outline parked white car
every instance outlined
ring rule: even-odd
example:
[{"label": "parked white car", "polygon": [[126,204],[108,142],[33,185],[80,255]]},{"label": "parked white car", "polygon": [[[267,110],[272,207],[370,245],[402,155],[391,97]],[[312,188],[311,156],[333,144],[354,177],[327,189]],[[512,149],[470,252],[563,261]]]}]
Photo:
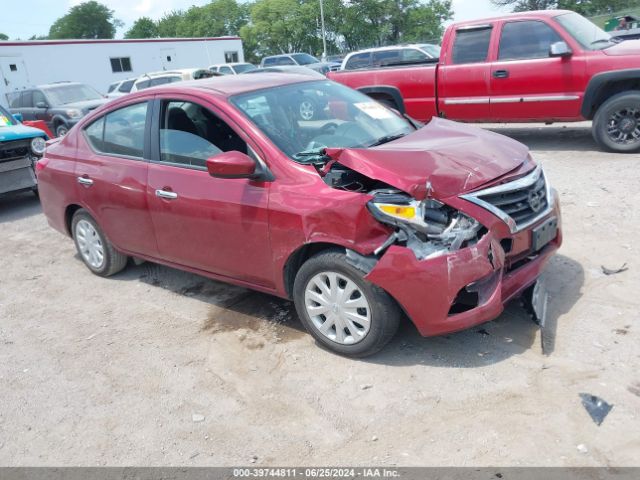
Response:
[{"label": "parked white car", "polygon": [[189,69],[180,69],[168,71],[154,72],[144,74],[136,79],[131,89],[132,92],[164,84],[190,80],[195,80],[220,75],[207,69],[199,68],[191,68]]},{"label": "parked white car", "polygon": [[227,63],[214,65],[209,66],[209,70],[215,73],[219,73],[225,75],[235,75],[248,72],[249,71],[257,69],[257,67],[250,63]]},{"label": "parked white car", "polygon": [[115,98],[123,96],[131,92],[133,85],[138,78],[130,78],[115,82],[109,85],[108,89],[107,98]]},{"label": "parked white car", "polygon": [[440,46],[432,44],[413,44],[406,45],[372,48],[350,53],[343,60],[340,70],[349,70],[382,67],[394,65],[394,66],[406,64],[427,63],[438,60],[440,53]]}]

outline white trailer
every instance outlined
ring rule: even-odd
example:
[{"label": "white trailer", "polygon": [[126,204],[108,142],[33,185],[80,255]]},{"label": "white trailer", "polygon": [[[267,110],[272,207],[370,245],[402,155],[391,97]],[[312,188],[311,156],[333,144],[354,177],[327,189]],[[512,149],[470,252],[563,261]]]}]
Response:
[{"label": "white trailer", "polygon": [[145,73],[182,68],[205,68],[209,65],[244,61],[242,42],[239,37],[216,37],[208,38],[133,39],[129,40],[86,40],[0,41],[0,104],[6,105],[6,94],[32,86],[64,81],[82,82],[92,86],[101,93],[106,93],[108,86],[117,80],[136,77]]}]

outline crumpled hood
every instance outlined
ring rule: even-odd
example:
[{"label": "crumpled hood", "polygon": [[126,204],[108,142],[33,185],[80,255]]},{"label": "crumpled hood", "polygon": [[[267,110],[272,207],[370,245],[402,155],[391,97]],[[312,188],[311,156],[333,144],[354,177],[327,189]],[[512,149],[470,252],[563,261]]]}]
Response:
[{"label": "crumpled hood", "polygon": [[338,162],[370,178],[379,180],[412,195],[416,199],[424,199],[427,195],[427,182],[431,183],[433,198],[444,198],[473,190],[514,170],[528,160],[528,147],[507,137],[475,127],[438,118],[434,118],[428,125],[398,140],[371,149],[327,149],[325,153]]},{"label": "crumpled hood", "polygon": [[47,138],[47,135],[42,130],[32,127],[21,124],[5,126],[0,127],[0,142],[24,139],[30,139],[36,137],[43,137]]},{"label": "crumpled hood", "polygon": [[[640,56],[640,40],[626,40],[617,44],[602,50],[603,53],[610,56],[616,56],[635,55]],[[629,67],[635,66],[634,64]]]}]

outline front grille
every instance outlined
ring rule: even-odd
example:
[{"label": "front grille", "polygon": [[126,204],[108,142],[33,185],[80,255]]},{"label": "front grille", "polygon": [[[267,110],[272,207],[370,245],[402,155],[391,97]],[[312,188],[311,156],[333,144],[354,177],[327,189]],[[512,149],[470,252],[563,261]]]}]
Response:
[{"label": "front grille", "polygon": [[509,191],[487,195],[477,195],[483,200],[498,208],[515,220],[518,226],[525,224],[536,218],[540,213],[545,211],[548,207],[548,201],[546,193],[546,184],[544,175],[540,175],[538,179],[531,185]]},{"label": "front grille", "polygon": [[549,197],[549,189],[542,169],[539,165],[534,171],[525,176],[511,182],[461,196],[461,197],[486,209],[500,218],[508,225],[512,234],[534,223],[548,213],[552,203]]},{"label": "front grille", "polygon": [[29,153],[30,147],[30,140],[28,139],[26,140],[18,140],[0,143],[0,162],[4,162],[26,157]]}]

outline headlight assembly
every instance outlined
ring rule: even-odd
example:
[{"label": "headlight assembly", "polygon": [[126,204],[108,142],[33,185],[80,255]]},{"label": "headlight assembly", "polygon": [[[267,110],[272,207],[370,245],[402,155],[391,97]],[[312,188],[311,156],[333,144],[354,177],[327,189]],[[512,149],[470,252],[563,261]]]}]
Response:
[{"label": "headlight assembly", "polygon": [[32,153],[33,153],[38,156],[42,156],[44,153],[46,148],[46,144],[45,140],[41,137],[36,137],[31,140],[31,141],[30,145]]},{"label": "headlight assembly", "polygon": [[67,109],[66,112],[67,116],[70,118],[74,119],[81,118],[83,115],[81,110],[77,109]]},{"label": "headlight assembly", "polygon": [[430,199],[420,202],[402,193],[380,191],[372,192],[375,196],[368,204],[369,210],[377,220],[383,223],[397,227],[404,235],[394,237],[401,242],[406,237],[407,246],[411,247],[418,258],[422,259],[436,252],[454,251],[462,247],[465,243],[477,239],[478,232],[482,227],[478,221],[436,200]]}]

